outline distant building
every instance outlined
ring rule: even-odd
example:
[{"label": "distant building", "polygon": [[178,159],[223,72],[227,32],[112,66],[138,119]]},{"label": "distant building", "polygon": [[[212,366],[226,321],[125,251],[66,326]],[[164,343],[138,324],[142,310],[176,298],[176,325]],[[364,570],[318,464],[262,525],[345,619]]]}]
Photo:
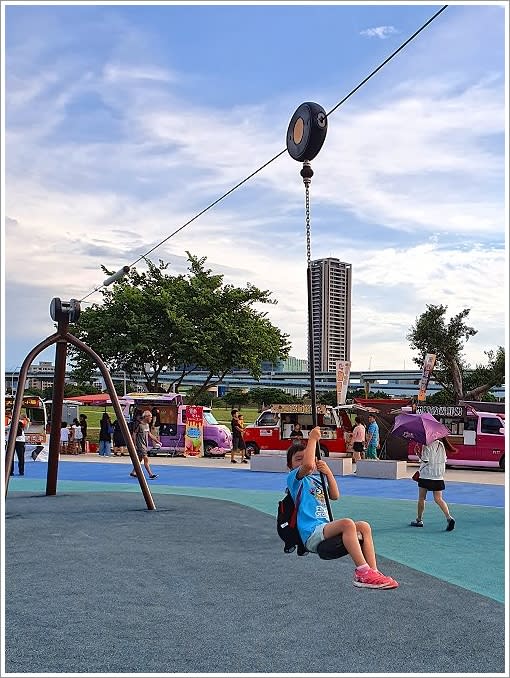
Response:
[{"label": "distant building", "polygon": [[282,372],[291,373],[299,373],[308,372],[308,360],[289,356],[290,357],[283,361],[283,367]]},{"label": "distant building", "polygon": [[350,360],[351,326],[351,307],[352,269],[351,264],[342,262],[336,258],[326,258],[311,261],[312,279],[313,335],[314,345],[315,369],[323,372],[336,371],[336,360]]},{"label": "distant building", "polygon": [[284,373],[293,373],[308,372],[308,360],[289,356],[287,359],[278,361],[272,364],[270,361],[263,361],[261,364],[261,368],[262,372]]}]

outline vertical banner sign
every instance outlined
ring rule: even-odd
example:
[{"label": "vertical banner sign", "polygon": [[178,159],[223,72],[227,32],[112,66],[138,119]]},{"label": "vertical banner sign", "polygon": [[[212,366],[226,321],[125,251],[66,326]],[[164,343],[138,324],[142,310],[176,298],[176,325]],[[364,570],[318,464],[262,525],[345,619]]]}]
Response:
[{"label": "vertical banner sign", "polygon": [[419,384],[418,401],[425,401],[426,397],[426,392],[430,377],[435,364],[436,358],[436,354],[426,354],[424,361],[422,372],[422,376]]},{"label": "vertical banner sign", "polygon": [[349,382],[351,362],[349,361],[336,361],[336,375],[337,397],[337,404],[341,405],[345,404]]},{"label": "vertical banner sign", "polygon": [[203,406],[198,406],[188,405],[185,410],[186,416],[185,441],[184,450],[184,456],[190,456],[199,457],[203,456]]}]

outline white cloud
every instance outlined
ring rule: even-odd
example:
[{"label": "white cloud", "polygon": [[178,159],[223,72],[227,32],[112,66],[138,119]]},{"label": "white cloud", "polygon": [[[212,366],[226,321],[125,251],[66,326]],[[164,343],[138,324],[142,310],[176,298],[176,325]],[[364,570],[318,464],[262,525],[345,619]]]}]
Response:
[{"label": "white cloud", "polygon": [[398,34],[400,32],[393,26],[388,26],[384,25],[382,26],[374,27],[365,29],[360,31],[360,35],[367,37],[377,37],[381,39],[385,39],[394,34]]},{"label": "white cloud", "polygon": [[[473,82],[445,73],[431,81],[388,83],[384,93],[355,99],[330,117],[327,141],[313,164],[315,174],[312,184],[312,257],[335,256],[354,264],[352,347],[353,369],[382,368],[395,366],[395,356],[412,366],[405,335],[427,303],[445,303],[453,313],[470,306],[470,320],[481,332],[466,345],[471,363],[483,358],[483,349],[503,343],[504,271],[504,105],[501,78],[492,75]],[[32,303],[47,310],[51,296],[79,298],[103,281],[100,263],[116,270],[145,252],[283,148],[291,94],[282,99],[226,110],[194,105],[179,94],[180,75],[142,61],[136,67],[113,61],[68,82],[69,68],[45,78],[22,77],[13,82],[15,97],[8,97],[6,214],[11,220],[6,227],[6,276],[12,286],[30,283]],[[243,285],[248,281],[273,292],[280,303],[268,309],[271,319],[293,339],[293,354],[306,356],[306,309],[303,189],[298,166],[285,155],[150,255],[154,261],[161,257],[182,271],[184,250],[207,257],[209,266],[224,273],[228,282]],[[69,123],[68,106],[90,92],[111,111],[115,134],[105,141],[57,134]],[[25,319],[22,330],[34,332],[35,342],[48,334],[49,320],[40,328],[40,313]]]}]

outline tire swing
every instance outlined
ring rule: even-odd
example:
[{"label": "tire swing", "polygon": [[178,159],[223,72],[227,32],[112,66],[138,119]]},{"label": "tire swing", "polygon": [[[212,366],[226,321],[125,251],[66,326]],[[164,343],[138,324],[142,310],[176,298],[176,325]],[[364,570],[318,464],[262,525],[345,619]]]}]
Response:
[{"label": "tire swing", "polygon": [[[290,156],[295,160],[304,164],[300,172],[305,188],[306,243],[307,251],[307,286],[309,362],[312,424],[314,428],[318,425],[314,354],[311,256],[310,217],[310,202],[309,189],[313,172],[309,162],[321,151],[327,132],[327,114],[320,105],[312,102],[305,102],[298,107],[290,121],[287,133],[287,149]],[[301,556],[308,553],[300,538],[289,537],[287,541],[284,535],[297,533],[296,519],[297,508],[288,492],[279,504],[277,522],[277,533],[285,541],[284,552],[289,553],[297,549],[297,554]],[[343,542],[341,536],[337,535],[323,540],[317,548],[317,555],[324,560],[333,560],[349,554]],[[330,523],[333,519],[327,486],[324,474],[319,472]],[[319,442],[317,442],[315,455],[317,459],[321,458]],[[281,518],[287,509],[287,518]],[[299,505],[299,492],[297,499]]]}]

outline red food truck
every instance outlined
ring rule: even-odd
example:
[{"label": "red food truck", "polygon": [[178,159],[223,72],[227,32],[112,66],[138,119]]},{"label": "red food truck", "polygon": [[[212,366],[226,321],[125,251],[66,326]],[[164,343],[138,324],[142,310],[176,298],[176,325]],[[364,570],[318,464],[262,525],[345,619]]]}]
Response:
[{"label": "red food truck", "polygon": [[[313,428],[311,404],[275,404],[261,413],[255,422],[245,428],[244,433],[247,455],[257,454],[262,450],[274,451],[287,450],[292,443],[290,435],[295,423],[299,423],[303,434],[303,440],[307,439],[309,431]],[[376,412],[376,409],[353,405],[339,406],[317,405],[317,423],[321,429],[322,436],[320,444],[322,455],[326,457],[330,456],[344,457],[351,456],[351,452],[346,450],[353,427],[349,412]]]}]

